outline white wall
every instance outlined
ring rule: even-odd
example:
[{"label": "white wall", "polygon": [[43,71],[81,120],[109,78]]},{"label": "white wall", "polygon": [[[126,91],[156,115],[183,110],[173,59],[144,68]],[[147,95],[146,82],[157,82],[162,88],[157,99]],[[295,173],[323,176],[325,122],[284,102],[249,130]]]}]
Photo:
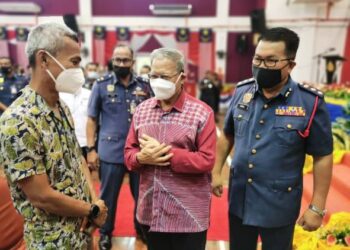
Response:
[{"label": "white wall", "polygon": [[268,27],[284,26],[292,29],[298,33],[301,40],[297,58],[296,57],[297,65],[292,75],[297,81],[310,81],[315,82],[319,78],[320,81],[325,81],[325,60],[321,58],[321,64],[319,70],[319,77],[317,77],[317,55],[326,51],[332,47],[336,50],[325,54],[338,54],[342,56],[344,53],[347,29],[350,19],[350,0],[341,0],[329,8],[328,4],[324,3],[312,4],[300,4],[292,3],[294,0],[267,0],[266,15]]}]

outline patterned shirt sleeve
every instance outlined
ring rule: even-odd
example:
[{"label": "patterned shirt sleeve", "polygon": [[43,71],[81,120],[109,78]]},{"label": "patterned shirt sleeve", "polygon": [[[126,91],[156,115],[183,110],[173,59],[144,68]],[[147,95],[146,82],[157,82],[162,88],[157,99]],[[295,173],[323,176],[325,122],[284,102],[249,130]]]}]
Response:
[{"label": "patterned shirt sleeve", "polygon": [[192,152],[187,149],[179,148],[172,148],[171,151],[174,155],[171,159],[171,167],[175,172],[188,173],[202,173],[211,171],[213,167],[215,162],[216,146],[216,130],[213,111],[211,111],[208,117],[203,126],[199,131],[197,135],[197,151]]},{"label": "patterned shirt sleeve", "polygon": [[1,152],[4,162],[3,162],[6,173],[12,182],[15,182],[34,175],[45,173],[45,167],[43,163],[43,156],[41,153],[41,148],[40,139],[37,132],[38,128],[34,128],[30,120],[24,117],[23,120],[12,118],[4,121],[1,125],[0,137],[1,143]]}]

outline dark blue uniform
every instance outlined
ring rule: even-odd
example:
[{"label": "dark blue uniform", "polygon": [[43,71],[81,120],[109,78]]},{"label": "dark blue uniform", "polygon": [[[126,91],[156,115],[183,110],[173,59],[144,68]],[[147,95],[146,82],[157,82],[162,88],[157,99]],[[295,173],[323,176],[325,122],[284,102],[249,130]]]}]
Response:
[{"label": "dark blue uniform", "polygon": [[[323,156],[332,153],[333,148],[331,126],[328,112],[321,92],[309,86],[296,83],[290,78],[279,95],[269,100],[264,97],[254,79],[250,79],[238,84],[225,120],[224,132],[234,138],[234,156],[231,167],[232,171],[230,179],[229,210],[231,216],[242,221],[243,225],[254,226],[264,228],[280,228],[290,225],[289,234],[292,229],[299,214],[302,194],[303,168],[306,153],[315,156]],[[312,118],[312,113],[315,108],[315,114]],[[284,249],[280,245],[278,249]]]},{"label": "dark blue uniform", "polygon": [[[100,168],[101,180],[101,197],[105,202],[108,208],[108,217],[104,226],[102,227],[100,232],[105,235],[110,235],[114,227],[116,204],[123,178],[127,170],[124,164],[124,150],[125,142],[136,106],[143,101],[150,97],[150,84],[144,78],[133,76],[127,88],[116,78],[114,74],[110,74],[97,80],[93,87],[88,107],[88,116],[96,118],[100,125],[99,129],[98,152],[101,164]],[[130,172],[130,180],[131,190],[136,203],[138,194],[138,174]],[[146,96],[142,95],[145,92]]]},{"label": "dark blue uniform", "polygon": [[[23,76],[15,75],[11,77],[7,77],[3,76],[0,72],[0,102],[7,106],[10,106],[14,100],[18,97],[19,92],[22,88],[28,84],[28,80],[24,77]],[[0,114],[1,116],[2,112],[0,109]]]}]

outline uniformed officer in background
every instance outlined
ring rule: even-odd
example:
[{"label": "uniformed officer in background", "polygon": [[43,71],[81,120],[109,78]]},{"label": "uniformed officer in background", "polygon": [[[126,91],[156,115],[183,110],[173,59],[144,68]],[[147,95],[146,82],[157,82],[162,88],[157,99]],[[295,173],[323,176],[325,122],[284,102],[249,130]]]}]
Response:
[{"label": "uniformed officer in background", "polygon": [[260,234],[263,249],[274,250],[291,250],[292,246],[295,223],[298,217],[301,203],[303,180],[303,166],[306,154],[313,155],[314,192],[308,208],[302,215],[298,222],[305,230],[312,231],[320,227],[325,211],[326,200],[330,184],[332,172],[332,152],[333,148],[330,118],[326,107],[322,92],[310,86],[296,83],[289,75],[296,64],[295,59],[299,43],[299,38],[297,34],[287,28],[274,28],[267,31],[260,40],[256,49],[252,62],[253,79],[247,80],[238,84],[225,119],[224,132],[217,144],[217,158],[213,173],[213,193],[219,197],[222,193],[221,170],[226,158],[234,145],[234,154],[231,168],[229,202],[230,244],[230,250],[255,250],[258,236]]},{"label": "uniformed officer in background", "polygon": [[[88,111],[87,133],[88,153],[88,164],[91,169],[97,169],[100,163],[101,191],[101,196],[105,201],[109,211],[107,221],[100,231],[101,236],[99,244],[100,249],[111,249],[111,235],[113,231],[116,211],[116,205],[120,189],[125,173],[128,171],[124,164],[124,150],[125,142],[136,106],[144,100],[150,97],[150,91],[149,84],[143,77],[136,77],[133,73],[134,57],[132,49],[123,45],[119,45],[114,50],[112,59],[114,72],[101,78],[94,84],[89,102]],[[136,203],[138,196],[138,189],[139,177],[137,173],[129,172],[130,182],[130,186],[133,197]],[[98,144],[98,153],[95,148],[96,129],[98,122],[100,126]],[[138,234],[142,236],[141,231],[135,217],[134,218],[135,228]]]},{"label": "uniformed officer in background", "polygon": [[0,115],[4,112],[7,107],[16,99],[18,95],[20,90],[26,85],[28,84],[28,80],[23,76],[15,74],[11,60],[9,57],[0,57]]}]

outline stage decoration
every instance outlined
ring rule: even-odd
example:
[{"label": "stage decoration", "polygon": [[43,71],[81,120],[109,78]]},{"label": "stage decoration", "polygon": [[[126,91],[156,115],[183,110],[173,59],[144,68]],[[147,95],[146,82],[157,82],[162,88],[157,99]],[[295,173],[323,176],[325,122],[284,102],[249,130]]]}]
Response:
[{"label": "stage decoration", "polygon": [[117,35],[117,40],[120,41],[129,41],[130,39],[130,31],[128,27],[119,27],[116,29]]},{"label": "stage decoration", "polygon": [[203,43],[212,42],[212,36],[213,34],[212,29],[208,28],[201,28],[199,31],[200,34],[199,39],[200,37],[200,42]]},{"label": "stage decoration", "polygon": [[177,28],[176,31],[176,41],[179,42],[189,42],[190,36],[190,30],[187,28]]},{"label": "stage decoration", "polygon": [[94,38],[97,39],[105,39],[106,35],[106,27],[102,26],[95,26],[94,29]]}]

